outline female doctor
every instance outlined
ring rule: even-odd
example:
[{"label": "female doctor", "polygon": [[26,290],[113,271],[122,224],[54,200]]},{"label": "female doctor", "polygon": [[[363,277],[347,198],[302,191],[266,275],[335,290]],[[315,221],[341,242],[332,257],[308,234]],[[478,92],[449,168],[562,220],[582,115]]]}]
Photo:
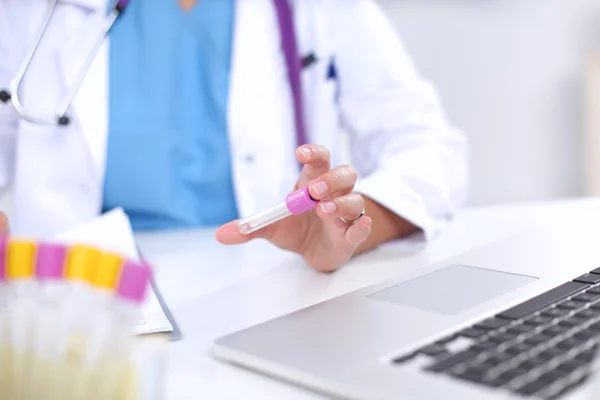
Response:
[{"label": "female doctor", "polygon": [[[456,211],[466,194],[465,138],[447,123],[434,89],[417,74],[387,19],[372,0],[287,0],[229,0],[130,0],[107,6],[107,0],[0,0],[0,90],[0,158],[0,189],[12,187],[14,206],[10,230],[19,235],[50,236],[86,221],[113,207],[124,207],[135,230],[176,229],[220,224],[216,238],[227,245],[264,237],[278,247],[301,254],[309,265],[321,271],[334,271],[355,254],[418,230],[431,238]],[[285,219],[247,236],[238,233],[235,220],[281,202],[293,188],[306,187],[319,204],[313,211]],[[348,131],[352,168],[342,163],[341,127]]]}]

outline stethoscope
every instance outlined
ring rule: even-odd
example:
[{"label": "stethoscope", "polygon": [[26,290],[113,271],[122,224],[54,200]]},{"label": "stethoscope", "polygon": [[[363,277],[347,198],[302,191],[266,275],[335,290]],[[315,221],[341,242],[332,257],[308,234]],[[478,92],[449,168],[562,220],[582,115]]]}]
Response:
[{"label": "stethoscope", "polygon": [[92,50],[86,59],[83,67],[73,86],[65,95],[61,101],[57,110],[53,117],[47,117],[35,115],[27,110],[21,101],[19,95],[19,91],[21,84],[48,26],[51,19],[54,13],[58,0],[54,0],[51,4],[36,40],[21,64],[14,79],[10,83],[9,89],[0,90],[0,101],[11,105],[22,118],[30,122],[41,124],[57,124],[63,126],[70,124],[70,119],[66,114],[91,64],[101,45],[117,18],[124,11],[130,0],[119,0],[109,13],[97,39],[94,44]]},{"label": "stethoscope", "polygon": [[[35,115],[25,108],[19,97],[19,90],[23,80],[54,13],[58,0],[53,0],[44,21],[37,39],[25,57],[15,77],[10,84],[9,89],[0,90],[0,101],[12,106],[23,119],[32,123],[65,126],[70,124],[71,120],[67,114],[73,100],[91,64],[101,45],[118,17],[125,10],[130,0],[118,0],[114,7],[110,10],[103,28],[86,60],[84,65],[72,88],[66,93],[53,117],[46,117]],[[306,143],[306,128],[304,117],[300,71],[305,63],[317,62],[312,53],[301,62],[298,56],[298,48],[294,28],[294,24],[291,7],[288,0],[273,0],[278,21],[278,25],[287,72],[289,82],[293,98],[294,114],[294,119],[296,130],[297,145],[299,146]]]}]

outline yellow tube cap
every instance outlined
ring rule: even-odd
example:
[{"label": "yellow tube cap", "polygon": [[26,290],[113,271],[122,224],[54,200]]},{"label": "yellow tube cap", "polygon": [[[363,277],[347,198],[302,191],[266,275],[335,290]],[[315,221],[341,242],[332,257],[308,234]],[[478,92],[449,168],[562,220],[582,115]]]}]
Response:
[{"label": "yellow tube cap", "polygon": [[68,253],[65,275],[69,280],[80,280],[89,283],[91,282],[95,270],[98,267],[101,256],[101,252],[94,248],[81,245],[76,245],[71,247]]},{"label": "yellow tube cap", "polygon": [[7,254],[7,266],[6,270],[8,279],[28,278],[33,276],[35,263],[36,243],[30,241],[12,240],[8,243]]},{"label": "yellow tube cap", "polygon": [[94,286],[106,289],[114,289],[117,285],[118,279],[120,275],[122,267],[124,263],[124,259],[116,254],[105,253],[101,255],[98,266],[93,272],[91,282]]}]

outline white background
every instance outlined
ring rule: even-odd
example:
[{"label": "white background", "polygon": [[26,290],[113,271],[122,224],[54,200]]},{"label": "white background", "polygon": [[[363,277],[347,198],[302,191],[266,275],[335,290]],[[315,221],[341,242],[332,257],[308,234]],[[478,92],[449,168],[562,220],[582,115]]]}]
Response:
[{"label": "white background", "polygon": [[583,195],[582,139],[584,134],[583,97],[583,76],[588,54],[600,54],[600,0],[379,0],[393,22],[423,75],[437,84],[451,120],[465,131],[470,139],[472,170],[471,204],[481,204],[537,200]]}]

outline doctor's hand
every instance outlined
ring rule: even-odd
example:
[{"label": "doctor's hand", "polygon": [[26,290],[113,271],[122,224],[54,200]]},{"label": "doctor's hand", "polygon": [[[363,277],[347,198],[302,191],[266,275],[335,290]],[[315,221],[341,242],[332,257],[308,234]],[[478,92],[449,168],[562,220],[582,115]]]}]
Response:
[{"label": "doctor's hand", "polygon": [[8,220],[6,216],[3,212],[0,212],[0,235],[5,235],[9,233],[9,227]]},{"label": "doctor's hand", "polygon": [[360,194],[352,192],[358,176],[350,166],[330,167],[330,153],[325,147],[317,145],[305,145],[297,149],[296,156],[299,162],[303,164],[302,172],[294,190],[308,186],[311,197],[319,202],[315,209],[299,215],[293,215],[248,235],[243,235],[238,232],[237,221],[232,221],[220,227],[216,233],[217,240],[224,244],[241,244],[257,238],[266,239],[280,248],[300,254],[309,265],[319,271],[326,272],[336,270],[348,261],[359,247],[367,238],[371,231],[372,219],[366,215],[353,222],[364,211],[365,201]]}]

